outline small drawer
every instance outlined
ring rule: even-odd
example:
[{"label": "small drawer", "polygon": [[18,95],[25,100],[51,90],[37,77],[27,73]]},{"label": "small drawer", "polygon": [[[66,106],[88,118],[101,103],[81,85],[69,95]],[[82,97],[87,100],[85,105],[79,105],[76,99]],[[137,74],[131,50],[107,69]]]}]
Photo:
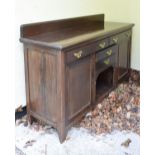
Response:
[{"label": "small drawer", "polygon": [[118,44],[122,39],[122,35],[120,34],[116,35],[115,35],[111,37],[110,38],[110,45],[114,44]]},{"label": "small drawer", "polygon": [[115,53],[114,55],[107,57],[97,62],[96,63],[96,75],[97,75],[101,72],[108,68],[110,66],[116,67],[117,61],[117,56]]},{"label": "small drawer", "polygon": [[96,51],[101,50],[109,46],[109,38],[105,38],[107,39],[100,40],[98,41],[94,44],[95,48]]},{"label": "small drawer", "polygon": [[110,42],[109,40],[110,44],[110,45],[115,44],[117,44],[121,42],[122,40],[130,38],[131,34],[131,30],[127,30],[129,31],[126,31],[117,35],[115,35],[111,37],[110,38]]},{"label": "small drawer", "polygon": [[106,66],[112,65],[115,64],[116,55],[115,55],[108,57],[103,60],[103,64]]},{"label": "small drawer", "polygon": [[132,31],[130,30],[125,32],[124,31],[124,36],[128,39],[131,37],[132,33]]},{"label": "small drawer", "polygon": [[67,63],[71,63],[72,62],[80,59],[88,55],[89,55],[94,52],[92,48],[92,45],[89,45],[85,46],[78,48],[72,50],[67,52],[66,55],[66,59]]},{"label": "small drawer", "polygon": [[118,50],[118,46],[116,45],[115,45],[111,47],[97,53],[96,56],[96,62],[103,60],[103,59],[112,55],[116,54]]}]

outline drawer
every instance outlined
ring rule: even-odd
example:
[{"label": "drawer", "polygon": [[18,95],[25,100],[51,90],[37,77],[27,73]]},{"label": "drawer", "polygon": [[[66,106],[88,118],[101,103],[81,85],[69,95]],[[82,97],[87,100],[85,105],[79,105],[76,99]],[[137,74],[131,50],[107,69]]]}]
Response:
[{"label": "drawer", "polygon": [[109,38],[105,38],[107,39],[103,39],[96,42],[94,44],[95,51],[101,50],[109,46]]},{"label": "drawer", "polygon": [[103,71],[107,69],[107,68],[111,66],[116,67],[117,61],[117,56],[118,55],[114,54],[101,60],[97,62],[96,63],[96,77]]},{"label": "drawer", "polygon": [[118,46],[116,45],[115,45],[111,47],[97,53],[96,56],[96,62],[102,61],[103,59],[112,55],[116,54],[118,50]]},{"label": "drawer", "polygon": [[110,45],[115,44],[117,44],[122,41],[120,40],[123,40],[123,37],[122,32],[121,34],[115,35],[111,37],[110,38]]},{"label": "drawer", "polygon": [[77,48],[67,52],[66,55],[66,61],[67,63],[71,63],[72,62],[80,59],[84,57],[89,55],[94,52],[92,44],[89,45],[80,47],[81,48]]},{"label": "drawer", "polygon": [[129,31],[126,31],[122,33],[115,35],[111,37],[110,38],[110,42],[109,40],[110,44],[109,42],[110,45],[119,43],[123,40],[125,39],[129,39],[131,35],[131,30],[127,30]]}]

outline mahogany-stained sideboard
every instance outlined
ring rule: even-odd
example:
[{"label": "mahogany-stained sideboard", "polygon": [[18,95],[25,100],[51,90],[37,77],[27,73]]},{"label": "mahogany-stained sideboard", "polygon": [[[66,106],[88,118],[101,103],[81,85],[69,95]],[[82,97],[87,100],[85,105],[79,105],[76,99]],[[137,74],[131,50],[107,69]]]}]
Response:
[{"label": "mahogany-stained sideboard", "polygon": [[87,110],[91,107],[107,93],[117,85],[118,81],[127,75],[129,71],[130,65],[131,37],[133,24],[110,22],[104,22],[104,14],[95,15],[75,18],[52,21],[21,25],[21,34],[20,41],[24,43],[25,72],[26,84],[26,89],[27,111],[30,121],[35,118],[51,125],[57,129],[60,141],[61,143],[65,140],[68,129],[87,112]]}]

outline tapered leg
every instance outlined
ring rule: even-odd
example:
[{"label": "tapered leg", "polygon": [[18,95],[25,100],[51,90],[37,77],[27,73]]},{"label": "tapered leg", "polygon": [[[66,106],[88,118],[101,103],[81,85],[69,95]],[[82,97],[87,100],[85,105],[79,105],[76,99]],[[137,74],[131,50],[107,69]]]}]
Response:
[{"label": "tapered leg", "polygon": [[58,130],[58,134],[60,142],[61,143],[63,143],[65,140],[67,135],[67,131],[65,127],[64,123],[59,123],[59,126],[57,130]]},{"label": "tapered leg", "polygon": [[29,113],[28,115],[28,121],[31,125],[33,123],[34,119]]}]

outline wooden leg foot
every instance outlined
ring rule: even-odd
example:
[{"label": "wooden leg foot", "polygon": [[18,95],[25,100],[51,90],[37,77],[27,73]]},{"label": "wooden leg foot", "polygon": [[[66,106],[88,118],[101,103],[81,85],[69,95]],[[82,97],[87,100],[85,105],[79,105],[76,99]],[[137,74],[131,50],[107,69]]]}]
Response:
[{"label": "wooden leg foot", "polygon": [[66,127],[65,129],[64,125],[61,124],[59,128],[58,129],[58,134],[60,142],[61,143],[63,143],[65,141],[67,134]]},{"label": "wooden leg foot", "polygon": [[28,115],[28,121],[31,125],[33,123],[34,119],[31,115]]}]

